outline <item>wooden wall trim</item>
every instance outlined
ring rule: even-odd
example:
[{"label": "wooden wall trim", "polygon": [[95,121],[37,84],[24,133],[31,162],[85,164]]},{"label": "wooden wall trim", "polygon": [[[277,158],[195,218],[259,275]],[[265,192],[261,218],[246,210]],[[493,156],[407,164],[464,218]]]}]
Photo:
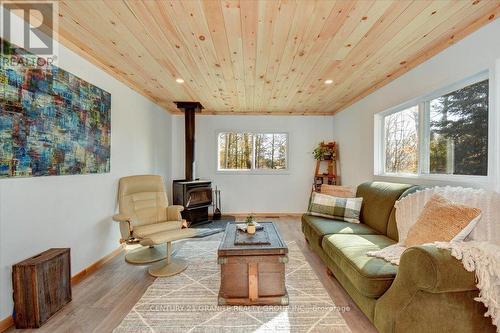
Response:
[{"label": "wooden wall trim", "polygon": [[123,245],[119,245],[121,246],[114,250],[110,253],[74,275],[71,279],[71,281],[72,285],[76,285],[89,275],[91,274],[101,267],[106,263],[124,251],[124,249]]},{"label": "wooden wall trim", "polygon": [[6,331],[14,325],[14,321],[12,316],[10,316],[0,321],[0,332],[4,332]]},{"label": "wooden wall trim", "polygon": [[[74,275],[71,279],[72,285],[76,285],[82,281],[87,277],[105,264],[112,259],[124,251],[124,246],[122,245],[110,253],[90,265]],[[10,316],[0,321],[0,333],[4,332],[14,326],[14,321],[12,316]]]}]

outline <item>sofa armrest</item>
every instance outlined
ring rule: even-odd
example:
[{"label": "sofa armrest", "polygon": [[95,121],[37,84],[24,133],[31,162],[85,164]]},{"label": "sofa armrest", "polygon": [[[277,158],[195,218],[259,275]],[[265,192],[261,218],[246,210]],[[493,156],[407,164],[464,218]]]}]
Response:
[{"label": "sofa armrest", "polygon": [[182,219],[181,213],[184,209],[185,208],[181,205],[173,205],[167,207],[167,219],[170,221],[181,221]]},{"label": "sofa armrest", "polygon": [[401,258],[397,279],[407,279],[406,283],[410,283],[417,289],[432,293],[459,292],[477,290],[474,272],[469,272],[465,270],[461,262],[452,256],[449,250],[443,249],[439,249],[432,245],[422,245],[407,249],[403,254]]}]

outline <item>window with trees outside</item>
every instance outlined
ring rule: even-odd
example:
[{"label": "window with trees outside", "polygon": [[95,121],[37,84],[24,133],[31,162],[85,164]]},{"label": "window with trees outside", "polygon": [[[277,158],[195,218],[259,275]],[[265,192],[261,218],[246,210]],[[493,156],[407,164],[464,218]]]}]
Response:
[{"label": "window with trees outside", "polygon": [[440,93],[418,100],[414,104],[377,115],[381,135],[378,165],[379,174],[445,175],[488,176],[488,134],[489,82],[485,74],[461,85],[457,85]]},{"label": "window with trees outside", "polygon": [[258,133],[236,132],[222,132],[217,135],[218,157],[218,171],[231,170],[286,170],[288,167],[288,134],[284,133]]}]

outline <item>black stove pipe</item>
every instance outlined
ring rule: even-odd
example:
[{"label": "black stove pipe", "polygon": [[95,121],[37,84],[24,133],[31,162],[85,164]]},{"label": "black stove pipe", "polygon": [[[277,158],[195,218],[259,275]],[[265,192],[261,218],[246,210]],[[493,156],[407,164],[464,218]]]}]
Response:
[{"label": "black stove pipe", "polygon": [[185,116],[185,179],[189,181],[195,180],[195,174],[194,176],[195,166],[195,112],[201,112],[203,106],[198,102],[174,102],[179,110],[183,111]]}]

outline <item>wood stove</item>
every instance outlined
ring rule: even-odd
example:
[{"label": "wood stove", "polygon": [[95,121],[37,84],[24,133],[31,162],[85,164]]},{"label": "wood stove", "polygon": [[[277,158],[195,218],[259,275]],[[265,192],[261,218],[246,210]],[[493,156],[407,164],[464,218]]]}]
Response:
[{"label": "wood stove", "polygon": [[181,205],[185,207],[184,211],[182,213],[183,218],[190,222],[192,224],[208,221],[208,213],[209,207],[212,203],[212,189],[210,181],[198,180],[191,181],[185,180],[174,180],[173,185],[173,200],[174,204]]},{"label": "wood stove", "polygon": [[175,102],[178,108],[184,111],[185,117],[185,175],[186,179],[173,181],[173,204],[186,207],[182,213],[183,218],[192,224],[208,221],[208,213],[209,207],[212,203],[212,190],[211,181],[195,179],[194,175],[195,171],[195,113],[200,112],[203,107],[199,102]]}]

